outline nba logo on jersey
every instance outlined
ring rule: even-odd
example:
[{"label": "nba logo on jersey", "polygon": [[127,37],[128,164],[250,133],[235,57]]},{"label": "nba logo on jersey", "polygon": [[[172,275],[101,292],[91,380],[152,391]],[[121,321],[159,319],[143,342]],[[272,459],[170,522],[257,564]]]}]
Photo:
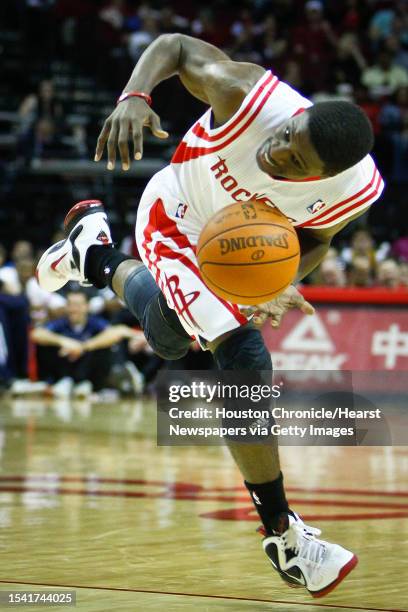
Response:
[{"label": "nba logo on jersey", "polygon": [[179,203],[175,214],[176,218],[184,218],[185,215],[187,210],[188,206],[187,204]]},{"label": "nba logo on jersey", "polygon": [[319,199],[312,204],[307,207],[307,211],[312,214],[313,214],[319,211],[324,207],[327,205],[323,202],[323,201]]}]

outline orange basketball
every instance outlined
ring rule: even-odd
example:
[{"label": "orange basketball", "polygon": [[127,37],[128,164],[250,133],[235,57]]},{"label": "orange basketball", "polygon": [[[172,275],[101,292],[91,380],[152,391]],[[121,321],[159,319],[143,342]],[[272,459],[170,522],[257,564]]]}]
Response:
[{"label": "orange basketball", "polygon": [[204,227],[200,235],[197,247],[197,258],[204,282],[218,296],[234,303],[249,305],[254,305],[266,302],[276,297],[293,282],[298,269],[300,257],[300,246],[296,232],[286,217],[278,210],[255,200],[245,202],[236,202],[224,208],[215,214]]}]

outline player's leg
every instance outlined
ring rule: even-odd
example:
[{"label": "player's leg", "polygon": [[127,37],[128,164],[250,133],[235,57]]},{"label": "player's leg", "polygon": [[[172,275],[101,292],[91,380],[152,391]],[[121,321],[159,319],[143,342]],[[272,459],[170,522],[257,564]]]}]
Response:
[{"label": "player's leg", "polygon": [[[37,270],[40,284],[50,290],[55,290],[73,278],[90,280],[97,286],[108,284],[115,288],[141,322],[154,349],[168,358],[176,358],[175,353],[187,350],[190,340],[184,329],[190,329],[195,336],[201,336],[211,343],[215,342],[214,354],[218,367],[223,370],[271,371],[271,361],[259,331],[243,325],[246,320],[236,308],[213,295],[205,285],[194,262],[194,250],[186,235],[180,234],[177,222],[168,216],[161,199],[154,202],[149,215],[156,225],[148,224],[143,245],[152,257],[152,272],[160,283],[165,294],[165,300],[151,274],[138,262],[129,263],[129,258],[113,248],[106,216],[100,203],[80,203],[72,208],[66,219],[67,239],[48,249],[39,262]],[[353,554],[339,546],[318,540],[314,536],[321,532],[308,527],[293,513],[288,510],[281,477],[276,446],[253,445],[249,450],[234,442],[231,446],[234,457],[239,465],[265,528],[264,548],[273,565],[287,582],[306,586],[314,596],[324,595],[337,585],[357,562]],[[160,241],[155,241],[152,235],[155,231],[161,235]],[[172,301],[177,314],[167,304],[167,300]]]},{"label": "player's leg", "polygon": [[51,246],[42,256],[37,267],[37,277],[41,286],[48,291],[55,291],[71,280],[77,280],[83,284],[90,283],[99,289],[109,285],[126,304],[139,321],[149,343],[157,354],[166,359],[177,359],[186,355],[192,339],[184,330],[175,312],[169,308],[163,295],[151,275],[140,261],[125,255],[113,247],[110,231],[103,205],[97,199],[77,203],[69,212],[64,223],[67,238]]},{"label": "player's leg", "polygon": [[[327,594],[339,584],[358,562],[356,556],[340,546],[319,540],[315,536],[320,535],[320,530],[307,526],[289,507],[286,499],[280,467],[276,438],[272,437],[260,443],[243,443],[228,441],[231,453],[244,478],[255,507],[263,524],[265,537],[263,541],[263,547],[273,566],[284,580],[292,586],[305,586],[314,597],[320,597]],[[214,358],[220,370],[251,370],[259,374],[259,382],[265,382],[265,374],[272,371],[271,357],[265,346],[262,336],[259,330],[246,326],[223,338],[213,350]]]}]

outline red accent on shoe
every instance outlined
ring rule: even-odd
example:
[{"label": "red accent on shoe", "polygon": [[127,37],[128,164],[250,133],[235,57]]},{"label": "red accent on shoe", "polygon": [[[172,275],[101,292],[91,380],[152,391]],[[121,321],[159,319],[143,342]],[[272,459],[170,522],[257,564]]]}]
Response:
[{"label": "red accent on shoe", "polygon": [[265,527],[262,525],[261,525],[255,530],[259,533],[264,537],[268,536],[267,535],[267,533]]},{"label": "red accent on shoe", "polygon": [[78,213],[82,213],[85,210],[90,209],[97,206],[104,206],[100,200],[85,200],[79,202],[72,207],[67,214],[64,221],[64,227],[66,228],[72,220]]},{"label": "red accent on shoe", "polygon": [[314,592],[309,590],[309,593],[315,598],[319,598],[325,596],[337,587],[352,570],[357,565],[358,561],[358,557],[354,554],[350,561],[345,565],[343,567],[340,571],[338,576],[336,580],[335,580],[329,585],[323,589],[319,591]]},{"label": "red accent on shoe", "polygon": [[64,253],[63,255],[56,260],[51,264],[51,268],[55,271],[57,266],[60,262],[67,254],[68,253]]},{"label": "red accent on shoe", "polygon": [[109,239],[105,232],[101,231],[100,231],[96,239],[99,241],[104,245],[109,245],[111,244]]}]

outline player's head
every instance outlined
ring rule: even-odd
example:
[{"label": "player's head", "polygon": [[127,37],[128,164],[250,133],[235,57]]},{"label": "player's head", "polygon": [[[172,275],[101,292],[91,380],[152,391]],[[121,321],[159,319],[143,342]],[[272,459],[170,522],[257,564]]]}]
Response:
[{"label": "player's head", "polygon": [[359,162],[371,151],[374,140],[371,124],[363,111],[355,104],[345,101],[329,101],[319,103],[292,117],[276,128],[271,136],[257,152],[257,160],[260,168],[272,176],[279,176],[290,179],[299,180],[314,177],[326,178],[340,173]]}]

